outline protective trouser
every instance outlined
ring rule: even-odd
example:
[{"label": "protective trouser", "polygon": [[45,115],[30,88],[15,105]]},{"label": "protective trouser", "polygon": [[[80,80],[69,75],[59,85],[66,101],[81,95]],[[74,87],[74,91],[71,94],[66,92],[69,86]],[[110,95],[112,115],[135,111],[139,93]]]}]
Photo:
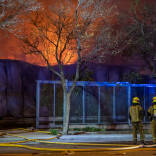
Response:
[{"label": "protective trouser", "polygon": [[132,130],[133,138],[133,142],[137,143],[135,142],[137,142],[137,131],[139,131],[140,135],[140,141],[143,142],[144,142],[144,133],[143,126],[142,122],[132,122]]},{"label": "protective trouser", "polygon": [[152,120],[151,123],[152,133],[153,143],[156,144],[156,120]]}]

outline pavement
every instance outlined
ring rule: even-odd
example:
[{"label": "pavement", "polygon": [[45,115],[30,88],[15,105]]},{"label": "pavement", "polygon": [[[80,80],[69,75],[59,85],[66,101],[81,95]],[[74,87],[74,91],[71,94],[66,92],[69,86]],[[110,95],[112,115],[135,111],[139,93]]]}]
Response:
[{"label": "pavement", "polygon": [[[100,156],[107,155],[105,156],[116,155],[121,155],[125,154],[129,156],[148,156],[152,156],[156,154],[154,148],[148,148],[148,151],[146,151],[146,148],[141,148],[137,150],[132,150],[132,149],[124,151],[113,151],[109,151],[103,149],[112,148],[112,145],[109,145],[111,147],[105,146],[97,146],[94,144],[94,146],[73,145],[71,144],[62,144],[63,143],[83,143],[87,142],[92,143],[102,143],[106,144],[111,143],[117,144],[121,146],[120,148],[122,147],[121,144],[125,144],[126,145],[130,143],[131,144],[132,139],[132,135],[128,133],[123,132],[119,134],[117,134],[118,132],[111,133],[104,134],[88,133],[84,134],[72,135],[64,135],[59,138],[51,139],[50,138],[56,137],[56,135],[52,135],[47,133],[39,132],[34,132],[28,131],[30,132],[18,131],[4,131],[5,135],[0,136],[0,156],[13,156],[17,155],[22,156],[34,156],[32,155],[41,156],[51,155],[60,156],[70,155],[77,156]],[[49,139],[44,142],[43,141],[39,142],[39,140],[19,143],[15,144],[5,144],[3,143],[22,141],[27,139]],[[150,142],[151,144],[152,138],[151,134],[145,134],[145,141]],[[46,141],[55,142],[61,142],[61,144],[51,144],[51,143],[46,144],[45,145]],[[80,149],[86,151],[84,152],[80,152],[78,151]],[[75,153],[71,150],[73,149],[77,150]],[[100,152],[96,149],[99,149],[99,151],[101,147],[102,151]],[[59,150],[57,151],[52,151],[50,150]],[[28,147],[22,147],[26,145]],[[139,139],[139,134],[138,137]],[[21,148],[18,147],[20,146]]]},{"label": "pavement", "polygon": [[[102,134],[88,133],[88,134],[70,135],[64,135],[59,138],[60,139],[55,139],[49,140],[47,141],[56,142],[70,142],[74,143],[83,142],[95,142],[103,143],[114,142],[127,142],[132,141],[132,134],[112,134]],[[12,136],[7,134],[1,137],[0,138],[0,143],[6,143],[10,142],[19,141],[25,140],[25,138],[32,139],[46,139],[50,138],[55,137],[54,135],[37,132],[25,132],[27,133],[22,133],[14,134],[12,134],[17,136]],[[145,141],[152,141],[152,137],[151,134],[145,134]],[[32,143],[36,144],[39,142],[27,142],[22,144],[32,144]],[[139,134],[138,136],[138,141],[139,139]]]}]

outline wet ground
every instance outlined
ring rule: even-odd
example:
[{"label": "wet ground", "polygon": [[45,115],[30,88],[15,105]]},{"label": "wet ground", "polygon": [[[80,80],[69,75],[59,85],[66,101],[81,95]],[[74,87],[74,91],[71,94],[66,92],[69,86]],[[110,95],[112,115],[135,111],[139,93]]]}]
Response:
[{"label": "wet ground", "polygon": [[[51,134],[39,132],[24,131],[20,130],[16,130],[14,131],[5,131],[5,135],[0,137],[0,156],[13,156],[17,155],[22,156],[68,156],[107,156],[111,155],[118,156],[124,156],[122,155],[129,156],[156,156],[156,146],[152,147],[146,148],[142,146],[140,148],[134,149],[130,149],[122,150],[124,144],[125,145],[132,145],[132,135],[130,134],[115,134],[109,133],[111,134],[97,134],[93,133],[89,134],[73,135],[65,135],[60,138],[61,139],[57,139],[43,140],[45,139],[54,138]],[[80,143],[104,144],[108,144],[106,145],[96,145],[92,146],[88,145],[84,145],[60,144],[61,143]],[[145,137],[146,144],[151,145],[152,143],[152,139],[151,134],[146,134]],[[116,148],[121,148],[121,150],[117,151],[111,150],[111,148]],[[59,150],[54,152],[46,149],[54,149]],[[15,142],[19,141],[24,141],[27,140],[27,142],[17,143]],[[11,141],[16,143],[12,143],[13,147],[10,146]],[[31,140],[29,139],[35,139],[35,141]],[[57,144],[53,143],[55,142],[59,142]],[[15,147],[19,145],[22,147]],[[40,142],[44,140],[46,142]],[[31,149],[29,148],[34,148],[35,146],[35,149]],[[85,150],[83,152],[83,149],[87,149]],[[6,145],[7,146],[2,146],[2,145]],[[81,149],[81,152],[78,150]],[[128,146],[126,147],[130,147],[132,146]],[[139,141],[138,144],[139,146]]]}]

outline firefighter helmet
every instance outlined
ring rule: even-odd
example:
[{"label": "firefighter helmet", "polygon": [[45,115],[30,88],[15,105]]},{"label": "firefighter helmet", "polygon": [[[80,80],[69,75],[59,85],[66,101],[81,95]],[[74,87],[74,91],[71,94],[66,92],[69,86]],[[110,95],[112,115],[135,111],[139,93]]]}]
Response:
[{"label": "firefighter helmet", "polygon": [[135,103],[140,103],[140,99],[137,97],[133,97],[133,98],[132,102]]},{"label": "firefighter helmet", "polygon": [[153,104],[154,103],[156,102],[156,97],[153,97],[152,100]]}]

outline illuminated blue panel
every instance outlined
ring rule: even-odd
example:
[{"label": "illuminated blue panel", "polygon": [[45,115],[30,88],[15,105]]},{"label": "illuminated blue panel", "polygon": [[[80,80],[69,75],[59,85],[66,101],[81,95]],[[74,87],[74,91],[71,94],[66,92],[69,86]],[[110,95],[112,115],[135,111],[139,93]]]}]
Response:
[{"label": "illuminated blue panel", "polygon": [[[77,81],[76,84],[78,86],[113,86],[111,87],[116,86],[124,86],[139,87],[156,87],[156,84],[132,84],[128,82],[101,82],[95,81],[97,82],[93,81],[95,82],[91,81]],[[38,83],[46,83],[50,84],[48,83],[53,84],[61,84],[61,81],[57,81],[43,80],[37,80]],[[73,84],[73,81],[67,81],[67,85],[70,86]]]},{"label": "illuminated blue panel", "polygon": [[[131,84],[128,82],[100,82],[96,81],[98,82],[93,81],[95,82],[89,81],[77,81],[76,84],[76,86],[113,86],[111,87],[119,85],[122,86],[128,86]],[[55,84],[61,84],[61,81],[56,81],[42,80],[37,80],[38,83],[42,83]],[[73,84],[73,81],[67,81],[67,85],[70,86]]]}]

